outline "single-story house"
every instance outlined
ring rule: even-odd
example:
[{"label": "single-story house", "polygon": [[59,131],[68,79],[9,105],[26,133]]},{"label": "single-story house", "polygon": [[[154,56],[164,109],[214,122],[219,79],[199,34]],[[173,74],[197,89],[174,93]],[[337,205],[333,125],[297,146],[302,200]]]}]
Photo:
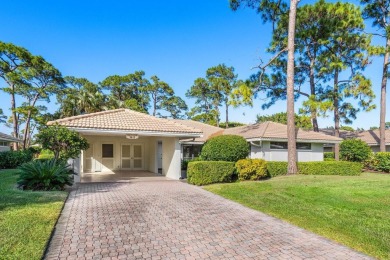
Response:
[{"label": "single-story house", "polygon": [[[48,122],[49,125],[59,124],[77,132],[82,136],[86,138],[90,146],[88,150],[82,152],[80,159],[75,161],[74,165],[75,169],[82,177],[83,173],[106,172],[110,171],[123,170],[133,171],[142,170],[151,172],[156,174],[160,172],[165,176],[174,179],[179,179],[181,176],[181,149],[180,140],[184,139],[202,137],[202,131],[198,129],[180,124],[167,119],[160,118],[127,109],[112,110],[76,116],[66,118]],[[79,175],[75,181],[79,181]]]},{"label": "single-story house", "polygon": [[[160,173],[165,176],[174,179],[179,179],[181,175],[181,160],[191,159],[198,156],[201,148],[205,141],[212,136],[224,134],[232,134],[244,136],[251,145],[250,157],[276,161],[287,161],[287,125],[270,122],[224,129],[189,120],[178,120],[157,118],[150,115],[126,109],[112,110],[70,117],[49,122],[48,125],[59,124],[77,132],[88,140],[90,146],[88,150],[82,152],[80,158],[74,160],[73,165],[76,172],[81,174],[75,178],[78,182],[84,173],[115,172],[120,170],[131,171],[148,171],[156,174]],[[323,143],[338,143],[342,139],[320,133],[298,129],[297,138],[298,161],[323,161]]]},{"label": "single-story house", "polygon": [[[378,152],[380,151],[379,146],[380,148],[380,136],[379,129],[375,129],[377,130],[357,131],[349,131],[341,130],[340,133],[340,137],[343,139],[347,139],[356,138],[361,140],[365,142],[369,145],[373,152]],[[385,130],[386,150],[388,152],[390,152],[390,129],[386,129],[388,130]],[[326,144],[324,150],[326,152],[332,152],[334,148],[334,144]],[[329,135],[334,135],[334,130],[329,129],[325,129],[320,131],[322,132]]]},{"label": "single-story house", "polygon": [[7,151],[9,151],[12,143],[17,142],[21,142],[21,140],[10,135],[5,134],[0,132],[0,152]]},{"label": "single-story house", "polygon": [[[201,146],[209,137],[224,134],[243,136],[250,144],[251,150],[249,156],[251,158],[259,158],[271,161],[287,161],[287,125],[268,121],[269,122],[260,123],[225,129],[214,127],[211,128],[207,125],[202,123],[189,120],[180,120],[182,124],[190,126],[195,126],[200,129],[204,130],[205,136],[200,138],[195,138],[191,140],[185,140],[181,141],[183,148],[183,154],[186,153],[186,149],[184,149],[187,145],[198,146],[194,151],[199,151]],[[342,139],[316,132],[297,129],[297,149],[298,161],[323,161],[324,144],[329,143],[339,143]],[[183,159],[190,157],[186,154]],[[197,156],[194,152],[191,157]]]}]

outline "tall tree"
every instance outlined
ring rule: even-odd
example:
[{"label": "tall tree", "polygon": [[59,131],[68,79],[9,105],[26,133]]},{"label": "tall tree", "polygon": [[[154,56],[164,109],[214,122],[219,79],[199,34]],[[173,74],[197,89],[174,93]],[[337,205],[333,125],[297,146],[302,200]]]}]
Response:
[{"label": "tall tree", "polygon": [[[278,123],[287,124],[287,113],[283,112],[282,112],[270,115],[257,115],[257,117],[256,122],[260,123],[268,121],[276,122]],[[306,129],[311,129],[313,128],[311,120],[311,118],[307,116],[295,114],[295,121],[296,127]]]},{"label": "tall tree", "polygon": [[0,107],[0,123],[6,123],[7,117],[8,116],[5,116],[3,111]]},{"label": "tall tree", "polygon": [[237,76],[234,72],[234,67],[229,67],[224,64],[220,64],[216,66],[209,68],[206,73],[206,78],[209,80],[211,89],[213,94],[213,99],[215,103],[216,110],[222,103],[225,107],[225,120],[226,128],[228,128],[229,122],[229,107],[231,104],[232,93],[233,89],[237,87]]},{"label": "tall tree", "polygon": [[[297,162],[296,147],[295,126],[294,97],[294,79],[295,75],[294,66],[295,40],[295,31],[297,6],[300,0],[289,0],[289,16],[287,40],[287,71],[286,75],[287,95],[287,110],[288,120],[287,124],[288,138],[288,174],[297,174]],[[288,3],[282,0],[230,0],[231,9],[236,10],[241,4],[245,4],[250,7],[256,9],[262,16],[264,22],[272,21],[273,29],[276,27],[274,25],[279,21],[281,17],[287,13]]]},{"label": "tall tree", "polygon": [[361,3],[364,4],[364,8],[363,12],[364,18],[373,20],[373,26],[379,29],[379,33],[374,34],[385,40],[385,44],[380,52],[378,52],[384,56],[382,71],[381,91],[380,112],[380,151],[385,153],[386,149],[386,141],[385,137],[386,121],[386,96],[387,80],[389,76],[389,68],[390,46],[390,0],[361,0]]},{"label": "tall tree", "polygon": [[142,71],[137,71],[124,76],[116,75],[110,76],[103,80],[100,84],[103,88],[110,91],[108,98],[108,104],[110,108],[118,108],[122,107],[131,108],[138,111],[146,112],[148,109],[150,100],[148,94],[145,90],[150,83],[145,77],[145,73]]},{"label": "tall tree", "polygon": [[158,112],[158,110],[161,110],[165,101],[170,98],[174,95],[174,91],[166,82],[162,81],[156,76],[152,76],[151,79],[151,84],[148,85],[145,89],[149,94],[151,98],[152,104],[152,116],[156,116]]},{"label": "tall tree", "polygon": [[18,92],[21,96],[25,98],[26,105],[24,107],[27,111],[24,130],[23,139],[23,148],[25,149],[27,146],[27,142],[30,130],[30,122],[36,108],[37,102],[41,100],[48,102],[50,101],[50,96],[57,93],[64,88],[65,84],[64,80],[60,72],[50,63],[40,56],[34,56],[31,60],[31,67],[24,70],[24,82],[21,86]]},{"label": "tall tree", "polygon": [[207,122],[219,122],[219,114],[215,111],[214,106],[213,97],[214,99],[214,94],[211,88],[210,83],[207,79],[203,78],[197,78],[194,83],[191,87],[186,93],[186,97],[191,98],[195,98],[195,102],[196,106],[192,108],[188,115],[191,119],[198,121]]},{"label": "tall tree", "polygon": [[[12,116],[13,133],[14,137],[19,138],[19,127],[18,116],[16,110],[17,106],[16,101],[16,97],[18,90],[18,86],[23,83],[24,79],[23,78],[22,71],[26,69],[31,66],[31,60],[33,56],[30,52],[23,48],[9,43],[5,43],[0,41],[0,77],[4,80],[7,85],[7,87],[1,89],[10,95],[11,99],[11,110]],[[14,142],[14,150],[18,150],[18,144]]]},{"label": "tall tree", "polygon": [[[337,14],[334,27],[336,28],[328,39],[322,43],[327,47],[321,55],[320,60],[323,65],[319,73],[332,85],[324,91],[324,98],[332,101],[331,111],[333,110],[335,134],[336,138],[340,136],[340,123],[343,122],[347,124],[351,123],[351,118],[356,119],[356,113],[362,110],[369,111],[375,107],[372,102],[375,96],[372,90],[370,80],[364,77],[363,72],[365,68],[369,63],[368,56],[368,50],[370,47],[370,37],[362,33],[364,26],[363,19],[359,7],[349,3],[343,3],[339,2],[329,7],[328,12]],[[335,157],[337,161],[339,157],[339,145],[335,144]],[[349,100],[349,97],[358,100],[359,107],[354,106]]]},{"label": "tall tree", "polygon": [[85,78],[78,78],[71,76],[66,76],[65,80],[67,87],[57,94],[57,101],[60,106],[59,111],[61,113],[62,117],[80,115],[80,114],[97,112],[101,111],[105,109],[105,100],[106,98],[101,89],[100,86],[91,82]]},{"label": "tall tree", "polygon": [[183,119],[188,109],[188,108],[184,100],[181,98],[177,96],[172,96],[168,98],[163,100],[161,106],[163,109],[170,113],[170,117],[174,119]]}]

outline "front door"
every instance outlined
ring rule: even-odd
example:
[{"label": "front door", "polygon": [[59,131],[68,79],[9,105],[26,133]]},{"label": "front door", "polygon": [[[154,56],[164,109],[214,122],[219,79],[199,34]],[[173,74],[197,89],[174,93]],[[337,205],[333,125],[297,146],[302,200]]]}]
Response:
[{"label": "front door", "polygon": [[144,168],[143,149],[143,145],[141,144],[122,144],[121,151],[121,168],[124,169],[139,170],[143,170]]},{"label": "front door", "polygon": [[91,143],[88,149],[84,151],[84,159],[85,157],[84,166],[84,171],[87,172],[94,172],[95,170],[94,150],[94,148],[93,143],[92,145]]}]

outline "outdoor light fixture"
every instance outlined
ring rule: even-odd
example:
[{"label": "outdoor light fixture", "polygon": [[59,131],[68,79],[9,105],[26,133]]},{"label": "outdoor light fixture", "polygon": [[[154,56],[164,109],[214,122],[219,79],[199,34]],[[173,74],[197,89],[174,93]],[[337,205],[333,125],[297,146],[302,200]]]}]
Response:
[{"label": "outdoor light fixture", "polygon": [[137,135],[133,135],[129,134],[125,136],[127,137],[126,138],[131,140],[135,140],[139,138],[139,136]]}]

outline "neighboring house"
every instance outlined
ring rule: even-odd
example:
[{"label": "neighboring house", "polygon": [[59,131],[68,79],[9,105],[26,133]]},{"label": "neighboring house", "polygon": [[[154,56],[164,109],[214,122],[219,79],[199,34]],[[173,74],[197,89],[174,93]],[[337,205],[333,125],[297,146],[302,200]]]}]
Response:
[{"label": "neighboring house", "polygon": [[66,127],[79,133],[88,140],[90,146],[88,150],[82,152],[80,160],[76,160],[75,164],[75,168],[78,173],[99,172],[121,170],[144,170],[158,174],[159,172],[168,177],[174,179],[179,179],[181,175],[181,150],[180,139],[197,138],[202,136],[202,131],[194,128],[185,126],[167,119],[157,118],[153,116],[127,109],[112,110],[70,117],[50,122],[47,124],[52,125],[57,123]]},{"label": "neighboring house", "polygon": [[[340,131],[340,137],[343,139],[347,139],[356,138],[361,140],[367,143],[371,148],[373,152],[379,152],[380,150],[379,151],[380,136],[379,129],[375,129],[377,130],[357,131],[354,132],[350,131]],[[387,130],[385,130],[386,136],[385,134],[386,144],[386,151],[390,152],[390,131],[388,128]],[[325,151],[328,152],[332,152],[335,145],[329,144],[325,146]],[[320,131],[322,132],[329,135],[334,135],[334,130],[330,129],[324,129]]]},{"label": "neighboring house", "polygon": [[21,140],[6,134],[0,132],[0,152],[5,151],[9,151],[12,143],[17,142],[21,142]]},{"label": "neighboring house", "polygon": [[[215,127],[206,129],[207,137],[225,134],[238,135],[244,137],[250,144],[251,151],[249,157],[252,158],[261,158],[270,161],[287,161],[287,125],[268,121],[267,122],[225,129]],[[323,161],[324,144],[333,143],[339,143],[342,139],[327,135],[326,134],[298,129],[297,132],[297,149],[298,161]],[[183,140],[182,143],[183,147],[189,144],[196,144],[199,146],[209,138],[202,138],[192,140]],[[196,122],[196,124],[189,120],[182,120],[182,124],[195,126],[203,131],[201,124],[203,123]]]},{"label": "neighboring house", "polygon": [[[189,120],[178,120],[158,118],[145,114],[127,109],[112,110],[70,117],[49,122],[48,125],[59,124],[77,132],[88,140],[90,146],[88,150],[82,152],[80,158],[74,161],[74,168],[76,172],[81,174],[76,177],[76,183],[84,173],[107,172],[113,173],[117,170],[128,170],[132,171],[141,170],[156,173],[161,173],[167,177],[178,180],[181,176],[181,159],[191,159],[198,156],[202,145],[209,137],[224,134],[232,134],[244,136],[251,145],[250,157],[274,161],[287,161],[287,126],[282,124],[270,122],[224,129]],[[298,129],[297,136],[298,161],[323,161],[323,143],[338,143],[342,139],[311,131],[306,131]]]}]

